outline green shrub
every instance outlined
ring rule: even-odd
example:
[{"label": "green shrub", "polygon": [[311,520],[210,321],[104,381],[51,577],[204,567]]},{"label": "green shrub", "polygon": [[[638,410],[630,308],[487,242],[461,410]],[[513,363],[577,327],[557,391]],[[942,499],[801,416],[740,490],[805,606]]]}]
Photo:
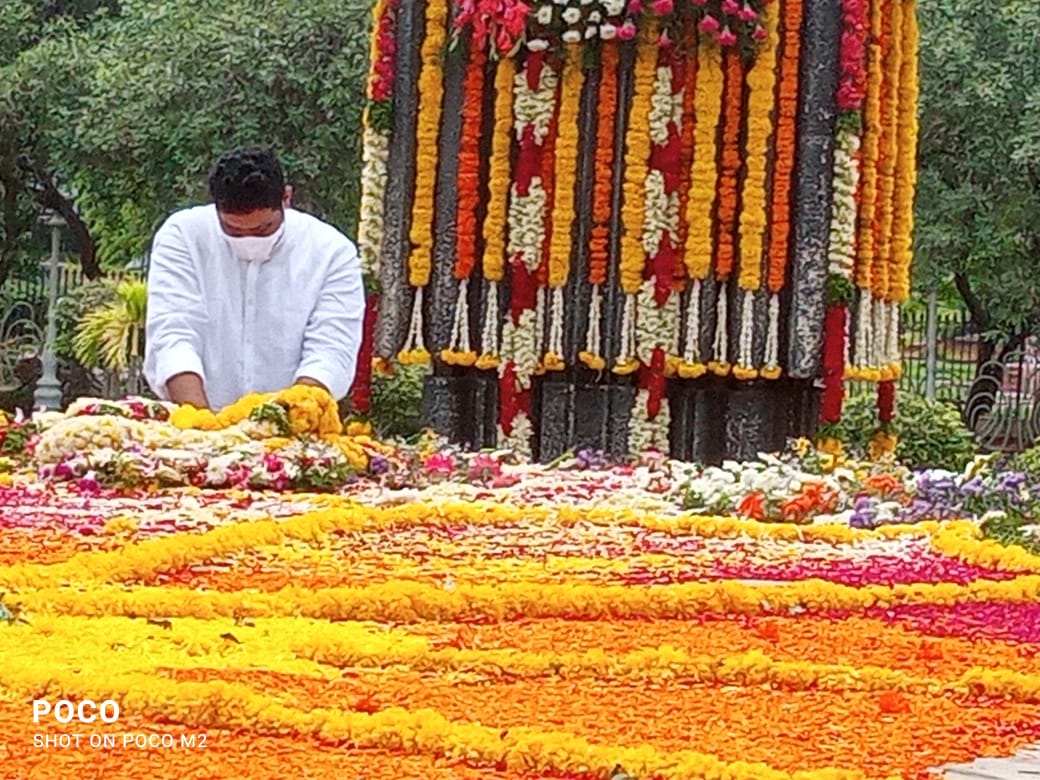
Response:
[{"label": "green shrub", "polygon": [[[974,435],[967,429],[958,410],[951,404],[930,400],[915,394],[899,391],[896,400],[896,414],[892,425],[898,441],[895,455],[898,461],[909,468],[938,468],[961,471],[977,453]],[[860,457],[866,457],[869,443],[878,426],[875,397],[873,393],[855,395],[847,400],[843,412],[843,419],[835,428],[834,433],[852,453]]]},{"label": "green shrub", "polygon": [[1015,456],[1008,465],[1009,471],[1016,471],[1025,473],[1035,480],[1040,480],[1040,445],[1037,445]]},{"label": "green shrub", "polygon": [[387,376],[375,374],[372,380],[372,407],[369,417],[376,435],[385,438],[397,437],[409,438],[421,432],[421,407],[423,380],[427,373],[427,367],[423,366],[399,365],[395,363],[392,374]]}]

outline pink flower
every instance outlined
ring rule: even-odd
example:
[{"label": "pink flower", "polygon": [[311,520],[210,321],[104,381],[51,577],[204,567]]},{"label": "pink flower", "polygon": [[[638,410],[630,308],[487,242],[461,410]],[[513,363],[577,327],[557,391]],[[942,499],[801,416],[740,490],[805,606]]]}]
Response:
[{"label": "pink flower", "polygon": [[449,476],[454,472],[456,467],[455,459],[450,454],[444,454],[439,453],[428,456],[425,462],[425,469],[430,475]]},{"label": "pink flower", "polygon": [[701,31],[707,33],[715,33],[720,29],[720,25],[717,19],[710,15],[706,15],[700,22],[698,26]]},{"label": "pink flower", "polygon": [[721,32],[717,33],[716,38],[718,42],[722,46],[731,46],[737,43],[737,36],[726,26]]},{"label": "pink flower", "polygon": [[634,16],[638,15],[642,12],[643,8],[642,0],[629,0],[627,6],[627,10],[629,14]]},{"label": "pink flower", "polygon": [[618,39],[625,41],[633,40],[637,34],[637,28],[635,24],[630,21],[627,21],[618,28],[617,35]]},{"label": "pink flower", "polygon": [[736,0],[723,0],[722,5],[722,10],[725,14],[734,16],[739,14],[741,10],[741,4]]},{"label": "pink flower", "polygon": [[468,478],[472,481],[491,481],[501,476],[501,464],[493,457],[483,453],[477,455],[470,461],[468,471]]},{"label": "pink flower", "polygon": [[756,25],[754,30],[752,34],[753,39],[759,41],[763,40],[767,37],[767,33],[765,29],[760,25]]},{"label": "pink flower", "polygon": [[746,21],[755,21],[758,17],[757,12],[746,3],[745,3],[738,15],[741,20]]},{"label": "pink flower", "polygon": [[652,7],[654,13],[659,16],[664,16],[673,12],[674,8],[674,0],[654,0]]}]

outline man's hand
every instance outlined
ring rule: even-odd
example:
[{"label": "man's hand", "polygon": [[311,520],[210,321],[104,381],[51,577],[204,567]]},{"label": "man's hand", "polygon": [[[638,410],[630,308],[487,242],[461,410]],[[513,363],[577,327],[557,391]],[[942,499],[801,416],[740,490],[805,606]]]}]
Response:
[{"label": "man's hand", "polygon": [[294,384],[303,386],[316,387],[331,395],[329,389],[322,383],[309,377],[304,376],[296,379]]},{"label": "man's hand", "polygon": [[190,405],[198,409],[209,409],[210,405],[204,389],[203,380],[197,373],[182,373],[174,376],[167,383],[166,388],[171,401],[180,405]]}]

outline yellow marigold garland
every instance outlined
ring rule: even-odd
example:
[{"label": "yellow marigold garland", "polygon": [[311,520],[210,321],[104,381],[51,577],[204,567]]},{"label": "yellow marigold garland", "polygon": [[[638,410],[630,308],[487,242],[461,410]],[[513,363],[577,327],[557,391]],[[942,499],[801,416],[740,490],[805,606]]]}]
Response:
[{"label": "yellow marigold garland", "polygon": [[880,168],[878,180],[875,250],[872,274],[872,288],[875,299],[887,300],[891,275],[892,259],[890,255],[898,149],[898,125],[901,111],[900,98],[900,78],[902,70],[902,10],[904,0],[892,0],[886,28],[885,42],[889,45],[884,61],[883,116]]},{"label": "yellow marigold garland", "polygon": [[713,219],[717,177],[717,134],[722,112],[722,96],[724,88],[724,73],[720,48],[711,44],[702,44],[698,52],[698,68],[694,111],[696,119],[692,169],[686,217],[689,229],[685,257],[686,268],[691,279],[705,280],[711,269],[713,254]]},{"label": "yellow marigold garland", "polygon": [[575,193],[577,182],[580,136],[579,116],[585,77],[581,49],[572,43],[566,49],[561,77],[556,140],[554,148],[554,181],[548,266],[548,285],[551,289],[548,345],[541,364],[548,371],[560,371],[566,367],[563,355],[563,289],[570,275],[573,227],[576,218]]},{"label": "yellow marigold garland", "polygon": [[892,225],[892,269],[889,279],[888,298],[896,303],[907,300],[910,293],[910,270],[913,257],[914,199],[916,184],[916,158],[918,138],[918,55],[919,35],[916,0],[904,0],[902,34],[903,57],[900,78],[897,179],[894,195],[894,217]]},{"label": "yellow marigold garland", "polygon": [[861,202],[857,241],[859,248],[855,274],[856,285],[864,291],[871,291],[875,252],[874,231],[878,194],[878,177],[883,127],[881,123],[882,117],[881,89],[884,76],[884,62],[882,49],[876,41],[881,37],[883,1],[879,0],[871,4],[871,37],[874,42],[870,45],[868,53],[868,83],[865,104]]},{"label": "yellow marigold garland", "polygon": [[764,257],[764,237],[768,229],[767,216],[767,163],[773,131],[772,119],[776,100],[776,75],[779,35],[780,4],[775,2],[766,6],[764,22],[766,37],[752,67],[746,74],[746,83],[748,91],[745,166],[742,196],[742,207],[739,219],[739,250],[740,254],[738,284],[743,291],[738,362],[733,368],[733,376],[741,381],[758,378],[759,370],[753,365],[754,293],[761,288]]},{"label": "yellow marigold garland", "polygon": [[625,296],[622,326],[622,341],[617,362],[612,370],[617,375],[629,375],[636,371],[640,364],[635,352],[636,297],[642,287],[645,264],[645,254],[641,240],[645,218],[645,188],[652,142],[650,135],[650,116],[655,85],[659,30],[655,22],[640,33],[637,44],[633,94],[629,116],[624,164],[623,204],[624,226],[621,239],[620,284]]}]

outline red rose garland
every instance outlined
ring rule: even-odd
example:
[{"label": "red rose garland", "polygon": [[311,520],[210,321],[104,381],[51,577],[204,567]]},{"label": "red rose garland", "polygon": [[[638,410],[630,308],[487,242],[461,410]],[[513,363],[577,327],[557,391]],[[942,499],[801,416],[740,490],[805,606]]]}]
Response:
[{"label": "red rose garland", "polygon": [[840,422],[845,391],[844,384],[845,339],[847,317],[847,308],[845,302],[835,302],[828,307],[825,319],[823,357],[823,378],[824,386],[821,401],[821,422],[825,425],[831,425]]}]

